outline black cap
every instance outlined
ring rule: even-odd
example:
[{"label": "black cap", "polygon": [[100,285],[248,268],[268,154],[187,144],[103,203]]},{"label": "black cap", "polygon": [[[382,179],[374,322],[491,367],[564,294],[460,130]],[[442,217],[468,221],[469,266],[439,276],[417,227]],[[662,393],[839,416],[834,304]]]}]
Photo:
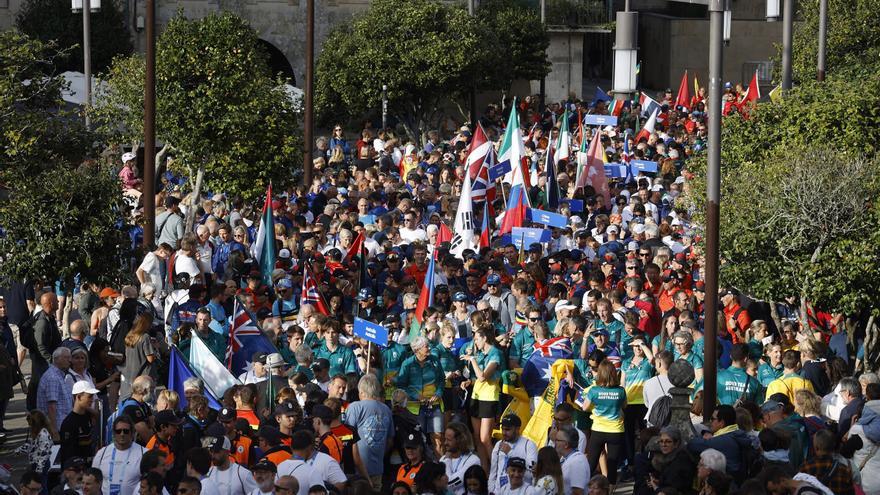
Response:
[{"label": "black cap", "polygon": [[236,409],[224,407],[219,411],[218,416],[218,421],[224,422],[228,422],[236,420],[237,414]]},{"label": "black cap", "polygon": [[252,358],[252,362],[257,363],[257,362],[264,365],[266,364],[267,354],[267,353],[260,351],[258,351],[253,354]]},{"label": "black cap", "polygon": [[294,403],[290,400],[286,400],[275,407],[274,414],[277,415],[294,415],[298,413],[298,409]]},{"label": "black cap", "polygon": [[515,427],[517,428],[522,426],[522,421],[516,414],[510,414],[502,418],[501,423],[501,427]]},{"label": "black cap", "polygon": [[62,470],[66,470],[71,468],[84,466],[86,463],[85,459],[77,456],[78,457],[71,457],[65,460],[62,464]]},{"label": "black cap", "polygon": [[325,358],[318,358],[313,364],[312,362],[311,368],[313,371],[324,370],[328,370],[330,366],[330,361]]},{"label": "black cap", "polygon": [[203,442],[203,446],[209,449],[214,452],[219,452],[223,450],[231,451],[231,443],[228,438],[224,435],[225,436],[211,436],[205,437],[205,440]]},{"label": "black cap", "polygon": [[176,415],[174,411],[170,410],[163,410],[155,414],[154,418],[154,422],[157,428],[164,425],[181,425],[184,421]]},{"label": "black cap", "polygon": [[251,467],[251,471],[266,471],[274,473],[277,473],[277,469],[276,465],[267,459],[262,459]]},{"label": "black cap", "polygon": [[525,470],[526,468],[526,462],[524,458],[518,457],[512,457],[508,458],[507,465],[508,468],[517,468]]},{"label": "black cap", "polygon": [[424,446],[421,440],[415,433],[410,433],[403,441],[403,448],[418,448]]}]

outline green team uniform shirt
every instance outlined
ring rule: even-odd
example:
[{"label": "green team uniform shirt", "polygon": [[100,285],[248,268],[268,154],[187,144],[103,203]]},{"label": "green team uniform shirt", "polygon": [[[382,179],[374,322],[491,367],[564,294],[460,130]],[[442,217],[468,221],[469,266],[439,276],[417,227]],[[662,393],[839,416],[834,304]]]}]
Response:
[{"label": "green team uniform shirt", "polygon": [[748,375],[745,369],[732,366],[726,369],[720,370],[717,374],[717,397],[720,404],[733,405],[741,398],[756,403],[760,402],[760,396],[761,387],[758,380]]},{"label": "green team uniform shirt", "polygon": [[331,377],[338,374],[358,373],[358,368],[356,358],[352,350],[348,347],[341,344],[337,346],[335,350],[331,352],[328,348],[325,341],[315,352],[315,359],[326,358],[330,364],[329,374]]},{"label": "green team uniform shirt", "polygon": [[592,428],[593,431],[610,433],[620,433],[624,431],[623,410],[626,406],[626,391],[621,387],[605,387],[593,386],[586,392],[586,396],[593,407],[591,417],[593,423]]}]

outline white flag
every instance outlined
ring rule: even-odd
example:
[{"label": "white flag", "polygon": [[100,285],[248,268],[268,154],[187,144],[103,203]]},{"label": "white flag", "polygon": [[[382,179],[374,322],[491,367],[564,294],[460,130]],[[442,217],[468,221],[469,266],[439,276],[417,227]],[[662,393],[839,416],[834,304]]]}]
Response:
[{"label": "white flag", "polygon": [[462,252],[466,249],[478,250],[475,240],[474,231],[474,225],[472,205],[472,189],[470,175],[466,172],[462,187],[460,199],[453,227],[453,237],[451,241],[450,253],[463,260]]}]

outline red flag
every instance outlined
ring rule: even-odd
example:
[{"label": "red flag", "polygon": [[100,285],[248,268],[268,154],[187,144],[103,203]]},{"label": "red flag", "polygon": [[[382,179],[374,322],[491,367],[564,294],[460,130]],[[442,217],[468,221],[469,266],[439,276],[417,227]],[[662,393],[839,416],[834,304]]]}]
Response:
[{"label": "red flag", "polygon": [[[513,187],[510,192],[510,196],[505,214],[499,232],[503,234],[512,232],[513,227],[522,227],[525,219],[528,208],[525,198],[526,191],[523,186],[519,185]],[[604,175],[604,165],[603,167],[603,177]]]},{"label": "red flag", "polygon": [[437,250],[434,250],[434,252],[431,256],[425,279],[423,283],[415,311],[415,316],[418,322],[422,323],[424,319],[424,313],[428,306],[433,305],[434,295],[435,258]]},{"label": "red flag", "polygon": [[304,267],[302,287],[301,306],[304,304],[310,304],[314,306],[317,311],[324,315],[329,316],[329,312],[328,307],[318,289],[317,283],[309,268],[307,262]]},{"label": "red flag", "polygon": [[476,180],[479,171],[487,155],[492,144],[487,138],[481,124],[478,123],[475,130],[468,149],[468,153],[466,161],[467,168],[472,181]]},{"label": "red flag", "polygon": [[347,252],[343,259],[343,264],[346,264],[354,257],[359,255],[362,247],[364,243],[364,231],[361,231],[355,239],[350,247]]},{"label": "red flag", "polygon": [[737,105],[743,117],[747,119],[751,110],[757,102],[760,97],[760,88],[759,88],[757,71],[755,71],[747,90],[741,101]]},{"label": "red flag", "polygon": [[675,103],[675,107],[684,107],[685,109],[689,109],[690,101],[689,87],[688,80],[688,74],[687,70],[686,70],[681,80],[677,96]]},{"label": "red flag", "polygon": [[444,242],[451,242],[453,235],[452,231],[447,227],[445,223],[441,219],[437,240],[437,244],[440,244]]}]

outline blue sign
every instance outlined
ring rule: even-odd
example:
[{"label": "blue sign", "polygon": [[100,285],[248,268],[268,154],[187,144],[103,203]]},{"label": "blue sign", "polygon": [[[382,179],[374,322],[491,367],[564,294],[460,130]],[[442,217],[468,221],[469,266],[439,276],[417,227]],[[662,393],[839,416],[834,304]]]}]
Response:
[{"label": "blue sign", "polygon": [[576,213],[584,211],[584,204],[583,200],[568,199],[561,202],[568,203],[571,212]]},{"label": "blue sign", "polygon": [[617,126],[618,118],[614,116],[589,114],[585,116],[584,122],[586,125],[607,126],[605,125]]},{"label": "blue sign", "polygon": [[625,178],[627,175],[627,166],[619,163],[609,163],[604,165],[605,174],[607,178]]},{"label": "blue sign", "polygon": [[648,173],[657,173],[658,169],[658,163],[654,161],[640,160],[632,160],[631,163],[632,168],[636,171]]},{"label": "blue sign", "polygon": [[567,218],[561,214],[532,208],[528,208],[528,219],[532,222],[558,228],[563,228],[567,226]]},{"label": "blue sign", "polygon": [[549,229],[533,228],[513,227],[511,234],[511,241],[519,250],[524,243],[524,249],[529,249],[533,244],[550,241],[551,233]]},{"label": "blue sign", "polygon": [[488,171],[489,180],[492,182],[496,181],[499,178],[512,171],[510,160],[505,160],[489,168]]},{"label": "blue sign", "polygon": [[388,330],[384,327],[378,324],[356,317],[354,323],[354,335],[383,347],[388,345]]}]

